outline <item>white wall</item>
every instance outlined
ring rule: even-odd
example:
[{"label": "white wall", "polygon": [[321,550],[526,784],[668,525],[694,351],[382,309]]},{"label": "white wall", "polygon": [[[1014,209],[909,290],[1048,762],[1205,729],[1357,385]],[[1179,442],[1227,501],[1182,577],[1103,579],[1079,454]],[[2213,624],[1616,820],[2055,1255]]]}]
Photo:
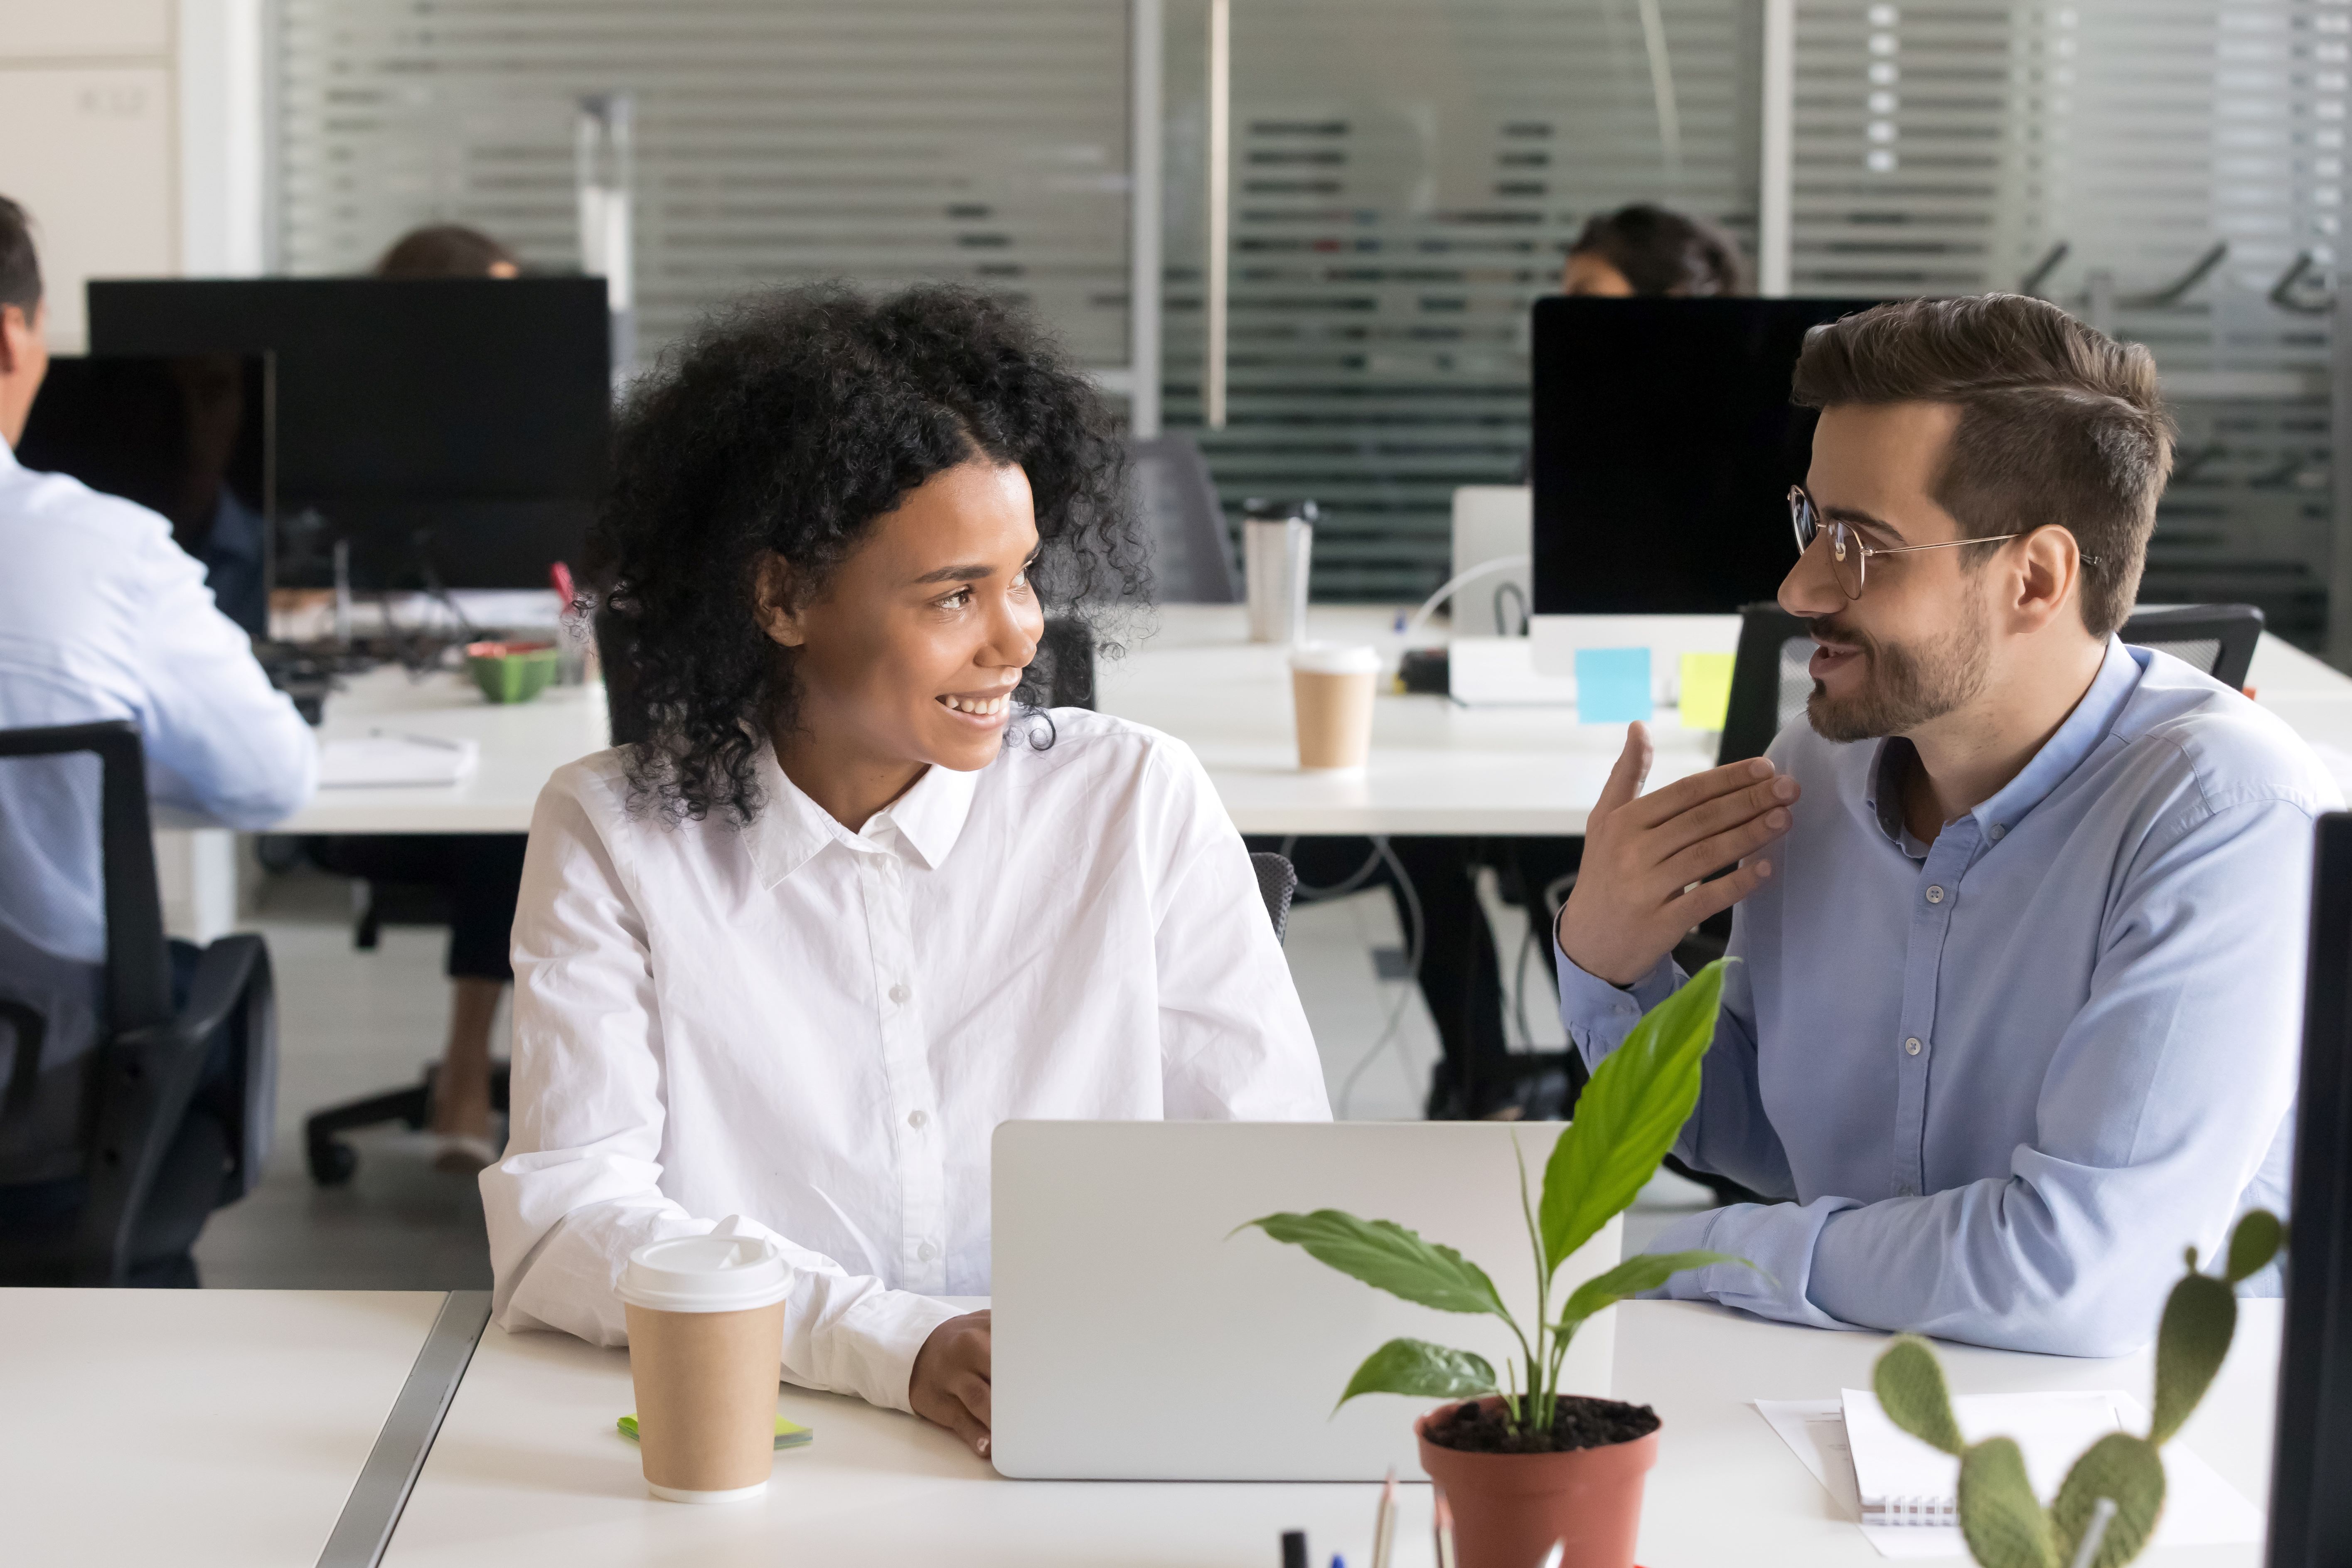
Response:
[{"label": "white wall", "polygon": [[90,277],[258,272],[263,239],[261,0],[0,0],[0,192],[21,202],[34,216],[47,289],[52,344],[60,353],[79,353],[85,342],[81,284]]}]

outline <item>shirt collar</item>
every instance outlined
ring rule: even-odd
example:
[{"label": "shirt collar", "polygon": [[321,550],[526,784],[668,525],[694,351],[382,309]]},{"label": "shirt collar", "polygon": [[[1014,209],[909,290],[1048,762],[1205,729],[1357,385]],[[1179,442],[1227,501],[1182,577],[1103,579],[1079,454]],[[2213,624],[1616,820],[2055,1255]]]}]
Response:
[{"label": "shirt collar", "polygon": [[[2098,748],[2137,685],[2144,667],[2120,639],[2111,634],[2099,671],[2067,719],[2011,781],[1969,814],[1988,837],[1999,838],[2046,797]],[[1866,775],[1865,801],[1870,814],[1888,837],[1899,846],[1907,842],[1899,803],[1902,771],[1916,760],[1916,752],[1907,739],[1896,735],[1882,740]]]},{"label": "shirt collar", "polygon": [[884,852],[902,846],[928,869],[936,869],[951,851],[969,816],[980,774],[932,765],[906,793],[866,823],[862,832],[852,833],[812,800],[782,772],[772,743],[762,742],[757,748],[756,772],[762,797],[761,810],[745,831],[750,852],[762,888],[772,888],[794,873],[823,849],[836,843],[860,853]]},{"label": "shirt collar", "polygon": [[13,448],[6,441],[0,441],[0,474],[19,468],[20,465],[15,456]]}]

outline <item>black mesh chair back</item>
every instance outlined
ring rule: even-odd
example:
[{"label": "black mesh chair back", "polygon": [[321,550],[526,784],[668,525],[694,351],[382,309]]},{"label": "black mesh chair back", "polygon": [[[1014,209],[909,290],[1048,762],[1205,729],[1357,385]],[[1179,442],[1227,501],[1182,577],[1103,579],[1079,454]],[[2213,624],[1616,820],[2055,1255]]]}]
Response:
[{"label": "black mesh chair back", "polygon": [[1286,925],[1298,881],[1295,868],[1284,855],[1267,852],[1255,852],[1250,858],[1260,893],[1271,919],[1278,944],[1286,941]]},{"label": "black mesh chair back", "polygon": [[1232,538],[1209,467],[1198,446],[1188,436],[1166,435],[1129,441],[1137,505],[1150,549],[1154,600],[1163,603],[1231,604],[1242,599],[1240,574],[1234,559]]},{"label": "black mesh chair back", "polygon": [[[243,1195],[257,1181],[274,1127],[276,1050],[274,998],[266,949],[257,936],[225,936],[198,955],[185,1001],[175,1009],[156,872],[139,729],[127,721],[0,731],[0,765],[92,752],[100,762],[99,830],[106,945],[93,1039],[61,1042],[53,1034],[57,1010],[41,1005],[42,987],[0,972],[0,1044],[7,1047],[7,1089],[0,1096],[0,1179],[16,1190],[65,1188],[75,1200],[57,1227],[0,1229],[0,1283],[123,1284],[165,1234],[179,1253],[212,1208]],[[209,1090],[206,1137],[188,1140],[188,1113],[215,1042],[226,1038],[229,1058],[225,1078]]]},{"label": "black mesh chair back", "polygon": [[1813,647],[1804,619],[1789,614],[1769,601],[1741,606],[1741,626],[1726,720],[1718,747],[1717,766],[1763,755],[1780,730],[1802,714],[1811,684],[1807,669]]},{"label": "black mesh chair back", "polygon": [[2239,603],[2137,610],[2120,630],[2121,639],[2128,645],[2151,648],[2177,658],[2233,689],[2242,689],[2264,626],[2264,613],[2257,606]]}]

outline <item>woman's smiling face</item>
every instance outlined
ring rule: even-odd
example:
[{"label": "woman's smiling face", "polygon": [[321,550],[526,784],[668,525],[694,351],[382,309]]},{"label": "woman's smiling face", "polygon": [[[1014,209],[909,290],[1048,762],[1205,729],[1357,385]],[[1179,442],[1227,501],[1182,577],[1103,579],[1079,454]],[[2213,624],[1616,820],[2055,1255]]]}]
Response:
[{"label": "woman's smiling face", "polygon": [[793,668],[800,699],[793,748],[820,747],[841,761],[876,767],[937,765],[965,772],[984,767],[1000,751],[1014,689],[1042,636],[1044,616],[1027,573],[1039,543],[1030,484],[1021,467],[977,458],[933,475],[880,519],[815,596],[792,605],[790,568],[775,557],[762,572],[759,594],[761,625],[772,639],[797,650]]}]

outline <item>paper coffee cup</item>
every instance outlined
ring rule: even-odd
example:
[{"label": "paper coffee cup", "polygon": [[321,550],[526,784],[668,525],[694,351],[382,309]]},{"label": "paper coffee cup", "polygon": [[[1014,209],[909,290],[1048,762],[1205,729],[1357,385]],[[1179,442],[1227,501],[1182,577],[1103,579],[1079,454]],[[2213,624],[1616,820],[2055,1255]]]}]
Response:
[{"label": "paper coffee cup", "polygon": [[1362,768],[1368,762],[1378,655],[1370,646],[1314,643],[1295,647],[1290,657],[1299,766],[1304,770],[1322,771]]},{"label": "paper coffee cup", "polygon": [[732,1219],[713,1234],[657,1241],[633,1251],[617,1287],[625,1309],[643,1472],[652,1494],[667,1500],[698,1503],[747,1500],[765,1492],[772,1462],[783,1310],[790,1275],[781,1245],[772,1237],[731,1234]]}]

